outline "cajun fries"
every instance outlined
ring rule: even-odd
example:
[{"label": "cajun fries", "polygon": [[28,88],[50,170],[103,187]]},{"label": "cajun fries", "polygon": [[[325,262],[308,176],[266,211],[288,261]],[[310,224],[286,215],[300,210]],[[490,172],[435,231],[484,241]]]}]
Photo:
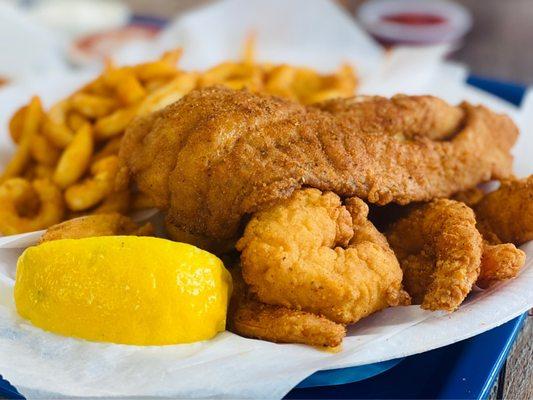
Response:
[{"label": "cajun fries", "polygon": [[352,67],[342,66],[336,73],[325,75],[308,68],[255,62],[254,38],[250,37],[246,43],[242,60],[224,62],[204,72],[182,70],[176,66],[182,54],[182,49],[167,52],[158,60],[131,66],[117,67],[111,62],[107,63],[101,75],[66,98],[56,103],[46,112],[37,96],[14,113],[9,122],[9,135],[18,146],[14,155],[0,176],[0,234],[12,234],[45,228],[72,216],[114,212],[124,213],[153,206],[147,198],[130,190],[114,192],[114,181],[117,170],[117,156],[122,136],[127,126],[135,117],[156,111],[178,100],[193,89],[218,84],[235,89],[244,89],[286,97],[307,104],[336,97],[353,96],[357,83]]}]

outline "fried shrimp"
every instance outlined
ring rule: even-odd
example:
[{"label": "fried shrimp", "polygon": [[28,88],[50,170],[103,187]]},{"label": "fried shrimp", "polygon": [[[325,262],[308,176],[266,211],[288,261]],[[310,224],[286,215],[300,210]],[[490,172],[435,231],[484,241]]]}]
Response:
[{"label": "fried shrimp", "polygon": [[389,242],[400,262],[404,275],[404,286],[415,302],[422,305],[423,309],[453,311],[462,303],[479,276],[482,252],[482,238],[476,227],[474,212],[464,204],[453,200],[441,199],[413,208],[409,214],[392,225],[387,234]]},{"label": "fried shrimp", "polygon": [[383,308],[408,303],[408,296],[401,288],[402,272],[395,256],[384,238],[367,219],[368,208],[364,202],[357,198],[348,199],[345,207],[337,195],[331,192],[323,193],[316,189],[305,189],[294,193],[291,197],[253,215],[236,247],[241,252],[241,261],[244,280],[249,286],[250,290],[261,302],[325,316],[336,323],[350,324]]},{"label": "fried shrimp", "polygon": [[478,219],[480,229],[485,239],[492,238],[489,242],[496,241],[503,243],[509,242],[519,245],[533,239],[533,174],[528,177],[520,180],[511,180],[503,181],[499,189],[486,195],[475,207],[475,212]]},{"label": "fried shrimp", "polygon": [[533,176],[520,180],[512,180],[504,181],[499,189],[482,197],[474,206],[478,224],[477,225],[485,241],[480,274],[477,285],[484,288],[502,280],[511,279],[517,276],[520,270],[525,263],[525,253],[514,245],[520,245],[533,239]]},{"label": "fried shrimp", "polygon": [[492,245],[486,242],[484,242],[483,251],[480,270],[480,274],[476,283],[480,288],[486,288],[500,281],[515,278],[524,264],[526,257],[525,253],[513,244],[509,243]]},{"label": "fried shrimp", "polygon": [[153,234],[154,230],[152,224],[148,223],[140,227],[130,218],[117,213],[111,213],[107,214],[99,214],[80,217],[65,221],[56,225],[51,226],[43,235],[40,240],[40,243],[48,241],[63,239],[76,239],[100,236],[127,235],[145,236]]},{"label": "fried shrimp", "polygon": [[285,307],[269,305],[258,301],[249,293],[243,280],[240,268],[234,268],[232,272],[233,282],[233,292],[228,315],[228,321],[229,329],[238,335],[281,343],[298,343],[316,346],[335,347],[341,343],[346,333],[345,327],[319,315],[302,311],[293,310]]}]

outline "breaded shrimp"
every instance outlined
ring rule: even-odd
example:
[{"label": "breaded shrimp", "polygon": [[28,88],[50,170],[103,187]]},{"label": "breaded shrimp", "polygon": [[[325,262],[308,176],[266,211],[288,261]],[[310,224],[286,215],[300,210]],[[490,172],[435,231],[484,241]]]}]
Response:
[{"label": "breaded shrimp", "polygon": [[[533,239],[533,174],[528,177],[520,180],[512,180],[502,181],[501,187],[497,190],[486,195],[474,208],[482,234],[489,242],[498,240],[502,243],[513,243],[517,246]],[[495,235],[498,239],[493,239]]]},{"label": "breaded shrimp", "polygon": [[474,212],[464,204],[453,200],[441,199],[413,208],[407,216],[394,223],[387,233],[388,240],[399,260],[404,273],[404,286],[415,302],[421,304],[423,309],[453,311],[460,305],[472,288],[480,273],[482,249],[482,238],[476,227]]},{"label": "breaded shrimp", "polygon": [[402,273],[397,259],[384,238],[367,219],[368,206],[358,198],[347,199],[345,207],[337,195],[331,192],[323,193],[316,189],[305,189],[294,193],[289,199],[280,201],[271,207],[254,214],[236,248],[242,252],[241,257],[243,276],[252,293],[262,302],[321,315],[337,323],[350,324],[385,307],[408,303],[409,299],[401,287]]},{"label": "breaded shrimp", "polygon": [[294,310],[280,306],[267,305],[258,301],[247,291],[240,268],[232,268],[233,292],[228,315],[228,328],[235,333],[243,336],[281,343],[298,343],[316,346],[335,347],[340,345],[346,333],[345,327],[322,316],[307,312]]}]

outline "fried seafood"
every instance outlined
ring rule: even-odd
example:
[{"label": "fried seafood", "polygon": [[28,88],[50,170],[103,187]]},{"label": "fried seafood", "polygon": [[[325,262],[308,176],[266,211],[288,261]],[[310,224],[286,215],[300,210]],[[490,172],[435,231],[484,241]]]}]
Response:
[{"label": "fried seafood", "polygon": [[287,198],[296,190],[305,186],[333,192],[342,197],[357,196],[379,205],[394,202],[401,204],[448,196],[492,178],[502,178],[511,175],[512,156],[509,151],[517,137],[517,128],[508,117],[494,113],[483,107],[463,103],[457,108],[431,96],[396,96],[389,100],[377,97],[358,97],[350,99],[337,99],[313,106],[304,106],[278,98],[215,87],[195,90],[179,101],[156,113],[136,120],[129,126],[120,150],[122,166],[119,180],[123,187],[131,176],[143,193],[150,195],[159,208],[167,209],[170,220],[181,230],[205,239],[234,240],[240,232],[243,216],[263,209],[276,200]]},{"label": "fried seafood", "polygon": [[486,195],[474,204],[479,230],[482,234],[485,242],[482,260],[480,277],[477,283],[479,287],[487,287],[499,281],[516,277],[525,262],[525,253],[514,245],[520,245],[533,239],[533,176],[519,180],[509,180],[502,182],[499,189]]},{"label": "fried seafood", "polygon": [[452,199],[463,203],[472,208],[478,203],[479,203],[484,196],[485,195],[484,191],[477,187],[475,187],[456,193],[452,198]]},{"label": "fried seafood", "polygon": [[524,252],[511,243],[499,244],[494,245],[484,242],[480,270],[480,274],[476,283],[480,288],[486,288],[497,282],[509,279],[515,278],[525,262],[526,256]]},{"label": "fried seafood", "polygon": [[503,181],[499,189],[486,195],[475,207],[475,212],[478,219],[480,230],[486,239],[493,244],[510,242],[519,245],[533,239],[533,175],[528,177],[520,180],[511,180]]},{"label": "fried seafood", "polygon": [[362,200],[356,198],[346,199],[346,205],[342,205],[340,198],[332,192],[323,193],[316,189],[305,189],[294,193],[291,197],[253,215],[236,247],[241,253],[242,274],[251,291],[261,302],[320,315],[340,324],[350,324],[386,307],[409,303],[408,295],[401,289],[402,272],[395,256],[384,238],[367,219],[368,208]]},{"label": "fried seafood", "polygon": [[407,216],[394,223],[387,233],[387,239],[398,258],[404,274],[403,284],[415,303],[421,304],[424,309],[453,311],[459,306],[471,290],[479,275],[483,245],[481,235],[476,228],[475,213],[463,203],[446,199],[440,199],[414,208]]},{"label": "fried seafood", "polygon": [[240,268],[234,268],[232,272],[233,282],[233,292],[228,315],[228,328],[235,333],[248,337],[282,343],[298,343],[318,346],[335,347],[341,343],[346,333],[345,327],[322,316],[307,312],[290,309],[282,306],[276,306],[262,303],[249,293],[243,280]]},{"label": "fried seafood", "polygon": [[40,239],[40,243],[53,240],[66,239],[78,239],[90,237],[122,235],[148,236],[154,234],[154,227],[149,223],[139,226],[130,218],[117,213],[111,213],[107,214],[100,214],[80,217],[65,221],[56,225],[50,226]]}]

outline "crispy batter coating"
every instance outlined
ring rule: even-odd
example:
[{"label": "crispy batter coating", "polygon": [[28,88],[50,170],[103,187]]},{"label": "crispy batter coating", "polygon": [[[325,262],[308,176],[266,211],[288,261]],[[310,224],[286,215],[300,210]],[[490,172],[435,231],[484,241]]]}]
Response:
[{"label": "crispy batter coating", "polygon": [[508,117],[496,114],[483,107],[463,103],[457,108],[431,96],[397,96],[390,99],[375,97],[331,100],[325,103],[307,107],[279,98],[216,87],[194,90],[179,101],[156,113],[136,120],[129,127],[121,146],[120,154],[122,165],[119,182],[124,185],[130,175],[143,192],[151,196],[159,208],[168,209],[170,220],[181,229],[195,235],[218,240],[236,238],[239,234],[243,216],[262,209],[274,201],[289,197],[294,190],[307,186],[333,192],[343,197],[357,196],[377,205],[392,202],[402,204],[447,196],[493,178],[508,177],[511,172],[512,157],[509,152],[517,137],[517,128]]},{"label": "crispy batter coating", "polygon": [[478,204],[485,195],[485,193],[479,187],[475,187],[456,193],[451,199],[464,203],[471,208]]},{"label": "crispy batter coating", "polygon": [[338,323],[349,324],[386,307],[408,303],[408,296],[401,288],[402,272],[396,258],[384,238],[367,219],[368,208],[364,202],[357,198],[348,199],[345,207],[337,195],[331,192],[323,193],[316,189],[305,189],[294,193],[290,198],[279,202],[272,207],[254,214],[236,248],[240,251],[243,276],[251,291],[262,302],[318,314]]},{"label": "crispy batter coating", "polygon": [[446,199],[440,199],[413,208],[409,214],[395,223],[387,232],[387,238],[398,258],[404,273],[404,286],[415,302],[422,305],[424,309],[453,311],[459,306],[471,290],[479,275],[482,251],[482,238],[476,227],[476,221],[473,211],[463,203]]},{"label": "crispy batter coating", "polygon": [[528,177],[520,180],[511,180],[503,181],[499,189],[486,195],[475,207],[475,212],[478,219],[480,229],[484,237],[493,244],[510,242],[519,245],[533,239],[533,174]]},{"label": "crispy batter coating", "polygon": [[52,226],[44,233],[40,240],[40,243],[47,241],[63,239],[75,239],[99,236],[128,235],[146,236],[154,234],[154,229],[151,223],[147,223],[140,227],[130,218],[117,213],[111,213],[107,214],[97,214],[75,218]]},{"label": "crispy batter coating", "polygon": [[486,288],[500,281],[515,278],[525,262],[526,255],[523,251],[515,247],[515,245],[510,243],[492,245],[484,241],[483,251],[480,269],[480,274],[476,283],[480,288]]},{"label": "crispy batter coating", "polygon": [[481,270],[477,285],[484,288],[500,281],[516,277],[525,262],[525,253],[514,245],[519,245],[533,239],[533,176],[519,180],[518,179],[503,181],[499,189],[484,196],[474,203],[474,209],[476,214],[478,230],[482,233],[484,241],[484,249],[481,266]]},{"label": "crispy batter coating", "polygon": [[261,339],[279,343],[298,343],[316,346],[336,347],[340,345],[346,333],[346,329],[343,325],[335,323],[322,316],[302,311],[295,310],[280,306],[275,306],[261,303],[248,292],[242,276],[240,268],[234,268],[232,272],[233,282],[233,292],[228,314],[228,328],[235,333],[248,337]]}]

